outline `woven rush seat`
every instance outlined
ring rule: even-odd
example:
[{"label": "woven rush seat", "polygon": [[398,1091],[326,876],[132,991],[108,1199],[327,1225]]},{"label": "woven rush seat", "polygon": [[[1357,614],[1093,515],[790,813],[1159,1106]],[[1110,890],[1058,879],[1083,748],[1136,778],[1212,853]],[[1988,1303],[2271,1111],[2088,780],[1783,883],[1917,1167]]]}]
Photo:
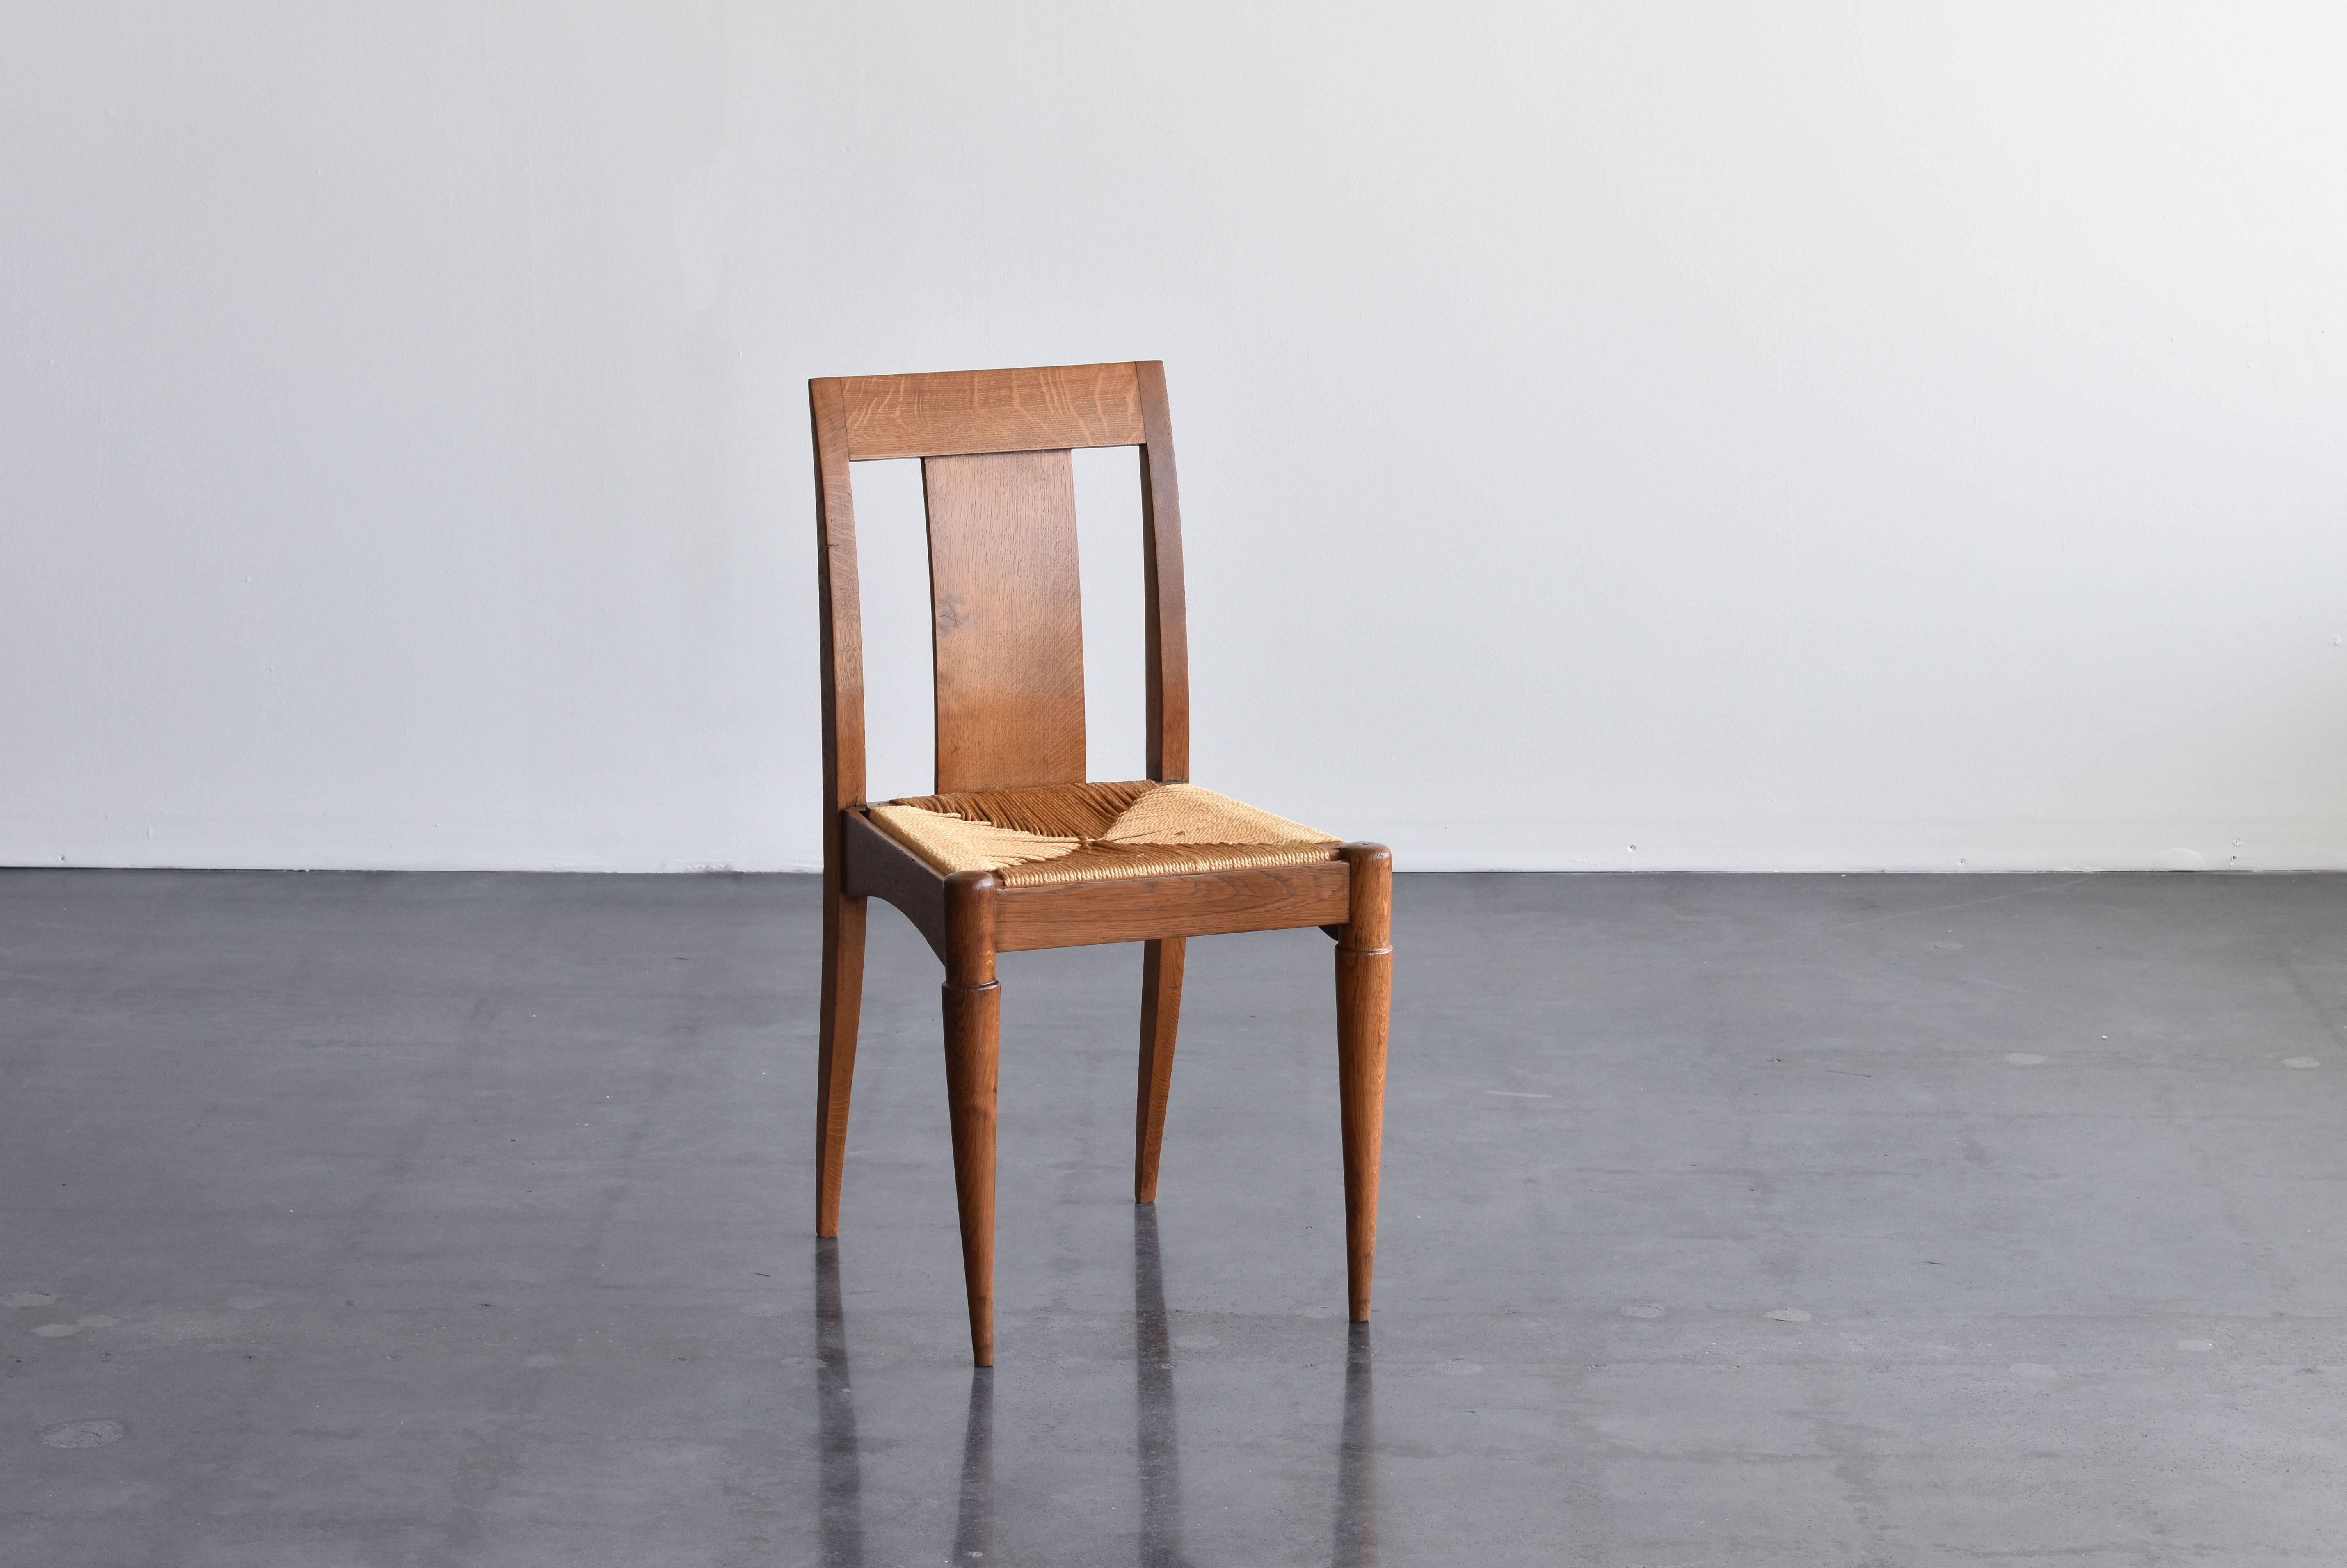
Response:
[{"label": "woven rush seat", "polygon": [[869,807],[870,820],[944,876],[967,871],[993,871],[1006,887],[1131,878],[1320,862],[1333,859],[1340,842],[1332,835],[1193,784],[1137,782],[1077,784],[905,798]]}]

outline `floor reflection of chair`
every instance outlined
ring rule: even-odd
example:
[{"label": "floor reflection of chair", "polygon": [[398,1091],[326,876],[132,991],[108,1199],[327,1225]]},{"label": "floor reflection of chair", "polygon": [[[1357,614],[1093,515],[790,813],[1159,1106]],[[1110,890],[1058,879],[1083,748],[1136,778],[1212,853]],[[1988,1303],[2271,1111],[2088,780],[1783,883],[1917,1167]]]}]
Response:
[{"label": "floor reflection of chair", "polygon": [[[1183,1551],[1183,1507],[1173,1348],[1154,1206],[1134,1206],[1133,1270],[1136,1454],[1141,1494],[1139,1558],[1142,1568],[1192,1568]],[[823,1568],[862,1568],[864,1558],[860,1457],[835,1239],[815,1244],[815,1283],[821,1552]],[[1350,1324],[1337,1448],[1333,1568],[1377,1568],[1378,1559],[1370,1327]],[[952,1559],[965,1567],[995,1561],[996,1500],[993,1455],[992,1368],[975,1368],[971,1374],[965,1421]]]},{"label": "floor reflection of chair", "polygon": [[1378,1547],[1375,1444],[1370,1324],[1349,1325],[1343,1416],[1339,1443],[1333,1568],[1378,1568]]},{"label": "floor reflection of chair", "polygon": [[1137,1430],[1136,1450],[1141,1491],[1141,1537],[1139,1559],[1142,1568],[1187,1568],[1181,1548],[1182,1523],[1178,1434],[1170,1331],[1164,1297],[1155,1206],[1134,1206],[1133,1283]]},{"label": "floor reflection of chair", "polygon": [[982,1558],[990,1562],[994,1552],[994,1494],[992,1434],[992,1369],[980,1367],[972,1370],[967,1414],[953,1556],[957,1563],[966,1564]]},{"label": "floor reflection of chair", "polygon": [[[1137,1455],[1140,1473],[1142,1524],[1141,1568],[1189,1568],[1182,1549],[1182,1502],[1174,1360],[1154,1206],[1135,1206],[1134,1287]],[[1378,1563],[1370,1325],[1349,1325],[1337,1478],[1337,1498],[1332,1560],[1335,1568],[1376,1568]]]},{"label": "floor reflection of chair", "polygon": [[863,1548],[858,1440],[852,1393],[835,1239],[818,1239],[815,1253],[815,1321],[816,1325],[820,1508],[823,1565],[826,1568],[862,1568]]}]

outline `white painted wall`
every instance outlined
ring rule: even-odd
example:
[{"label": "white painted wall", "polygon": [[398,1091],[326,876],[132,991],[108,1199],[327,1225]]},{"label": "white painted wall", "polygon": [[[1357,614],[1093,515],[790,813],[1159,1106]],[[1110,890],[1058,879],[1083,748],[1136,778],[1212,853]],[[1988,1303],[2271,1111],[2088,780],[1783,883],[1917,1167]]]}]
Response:
[{"label": "white painted wall", "polygon": [[[1410,867],[2347,866],[2347,14],[2329,3],[1562,5],[772,4],[167,5],[8,5],[0,105],[0,863],[651,868],[807,866],[818,852],[806,376],[1151,356],[1167,360],[1184,464],[1201,781],[1398,850]],[[871,469],[874,569],[903,589],[875,785],[924,788],[915,485]],[[1138,767],[1137,579],[1094,596],[1103,774]],[[1137,560],[1105,500],[1087,538],[1093,578]],[[1088,498],[1131,472],[1115,454],[1086,465]]]}]

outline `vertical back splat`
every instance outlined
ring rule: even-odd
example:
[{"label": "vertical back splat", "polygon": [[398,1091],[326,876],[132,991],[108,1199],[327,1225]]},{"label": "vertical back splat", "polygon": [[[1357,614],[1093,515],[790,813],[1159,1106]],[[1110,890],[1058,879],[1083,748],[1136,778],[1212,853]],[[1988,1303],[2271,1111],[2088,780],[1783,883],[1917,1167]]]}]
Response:
[{"label": "vertical back splat", "polygon": [[936,689],[936,787],[939,793],[1081,782],[1085,776],[1083,654],[1072,466],[1068,450],[928,457],[922,460],[930,559]]}]

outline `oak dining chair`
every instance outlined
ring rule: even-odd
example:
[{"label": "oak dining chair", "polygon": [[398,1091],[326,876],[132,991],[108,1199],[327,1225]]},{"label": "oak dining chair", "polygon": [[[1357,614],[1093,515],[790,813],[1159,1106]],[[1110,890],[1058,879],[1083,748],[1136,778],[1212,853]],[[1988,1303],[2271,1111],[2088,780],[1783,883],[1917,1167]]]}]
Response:
[{"label": "oak dining chair", "polygon": [[[945,1065],[973,1359],[993,1364],[992,1275],[999,1024],[998,953],[1135,940],[1143,942],[1133,1198],[1153,1203],[1188,937],[1317,926],[1333,938],[1349,1317],[1369,1316],[1390,975],[1390,855],[1381,845],[1348,843],[1190,783],[1187,651],[1178,501],[1162,364],[1144,362],[1042,368],[811,380],[819,549],[825,833],[823,975],[819,1040],[817,1235],[835,1236],[860,1006],[867,900],[877,897],[905,913],[942,960]],[[918,457],[927,510],[935,682],[936,794],[880,803],[866,800],[862,645],[851,464]],[[1071,448],[1139,447],[1145,617],[1146,779],[1102,783],[1087,779],[1081,625]]]}]

